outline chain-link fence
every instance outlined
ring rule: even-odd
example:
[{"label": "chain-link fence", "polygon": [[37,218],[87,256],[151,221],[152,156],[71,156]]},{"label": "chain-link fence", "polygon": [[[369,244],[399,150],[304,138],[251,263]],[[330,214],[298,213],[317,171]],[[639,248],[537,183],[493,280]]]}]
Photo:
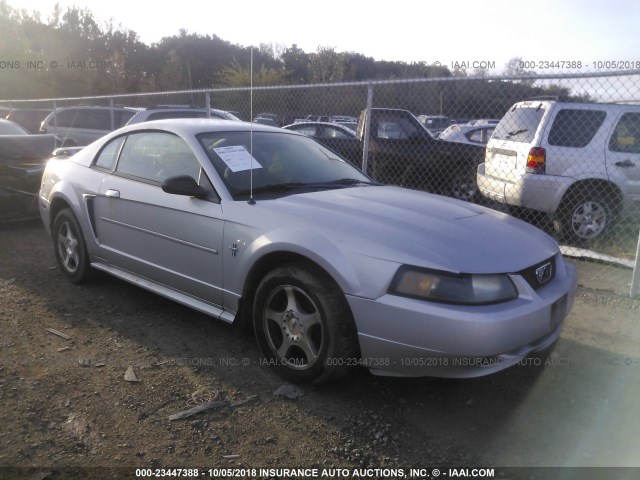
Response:
[{"label": "chain-link fence", "polygon": [[[504,211],[536,225],[556,237],[567,255],[592,258],[623,269],[628,289],[639,278],[631,273],[637,257],[640,227],[640,70],[612,73],[524,77],[459,77],[391,80],[354,83],[217,89],[42,100],[0,101],[0,115],[13,119],[33,132],[43,131],[56,134],[68,144],[84,145],[129,121],[139,109],[146,109],[132,121],[172,117],[223,117],[231,112],[236,118],[290,128],[312,136],[334,149],[378,181],[443,194]],[[598,274],[602,288],[610,288],[606,279],[620,276],[603,265]]]}]

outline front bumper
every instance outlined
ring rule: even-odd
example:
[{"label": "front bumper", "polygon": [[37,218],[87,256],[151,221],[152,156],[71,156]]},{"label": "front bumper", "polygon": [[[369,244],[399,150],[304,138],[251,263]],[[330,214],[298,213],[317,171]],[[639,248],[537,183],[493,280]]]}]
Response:
[{"label": "front bumper", "polygon": [[520,275],[511,275],[519,293],[518,299],[496,305],[474,306],[445,305],[387,294],[375,300],[351,296],[347,297],[356,322],[361,350],[361,364],[371,369],[373,374],[399,376],[426,376],[460,378],[483,376],[505,369],[521,361],[529,354],[545,349],[555,342],[560,335],[563,323],[573,304],[577,282],[576,268],[559,259],[556,276],[553,281],[536,291]]}]

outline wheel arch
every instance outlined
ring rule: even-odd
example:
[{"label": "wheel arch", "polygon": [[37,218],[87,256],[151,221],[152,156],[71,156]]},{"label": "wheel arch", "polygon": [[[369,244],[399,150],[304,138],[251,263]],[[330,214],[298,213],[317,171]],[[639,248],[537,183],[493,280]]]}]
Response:
[{"label": "wheel arch", "polygon": [[61,210],[68,208],[73,211],[73,209],[70,204],[66,199],[61,196],[57,196],[52,199],[50,204],[49,211],[49,227],[52,228],[56,217]]},{"label": "wheel arch", "polygon": [[343,291],[339,283],[329,271],[311,258],[300,253],[282,250],[267,253],[258,259],[251,267],[247,273],[245,281],[242,289],[242,293],[239,305],[239,310],[236,320],[240,326],[246,327],[250,325],[251,315],[253,308],[254,293],[262,279],[270,272],[279,266],[294,263],[303,264],[311,268],[323,276],[329,281],[333,283],[336,289]]},{"label": "wheel arch", "polygon": [[586,193],[597,192],[605,196],[606,200],[612,199],[610,206],[613,210],[612,213],[615,218],[620,212],[623,205],[623,194],[616,184],[604,179],[585,179],[573,183],[565,192],[562,197],[560,204],[560,208],[578,196]]}]

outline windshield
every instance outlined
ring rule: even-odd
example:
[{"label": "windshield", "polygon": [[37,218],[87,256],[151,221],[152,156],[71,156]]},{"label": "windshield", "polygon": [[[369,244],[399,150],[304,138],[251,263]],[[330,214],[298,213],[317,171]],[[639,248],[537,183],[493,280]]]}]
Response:
[{"label": "windshield", "polygon": [[254,194],[265,193],[281,193],[345,187],[349,186],[374,183],[365,175],[335,153],[310,138],[293,134],[273,132],[253,132],[252,139],[249,131],[243,132],[212,132],[198,135],[200,142],[218,173],[235,199],[248,198],[252,188]]},{"label": "windshield", "polygon": [[492,136],[493,139],[506,140],[518,142],[528,143],[532,141],[545,111],[540,105],[536,107],[525,107],[513,108],[506,113],[497,126]]}]

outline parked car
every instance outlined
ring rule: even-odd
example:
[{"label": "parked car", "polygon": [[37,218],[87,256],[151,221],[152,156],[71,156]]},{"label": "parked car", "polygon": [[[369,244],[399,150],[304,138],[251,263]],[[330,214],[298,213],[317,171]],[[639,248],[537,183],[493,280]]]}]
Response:
[{"label": "parked car", "polygon": [[490,138],[495,128],[495,125],[485,124],[487,125],[465,124],[461,125],[458,124],[450,126],[439,135],[439,139],[452,142],[465,143],[477,145],[486,145]]},{"label": "parked car", "polygon": [[437,135],[443,131],[451,125],[451,121],[448,117],[440,115],[420,115],[416,117],[433,135]]},{"label": "parked car", "polygon": [[270,117],[266,117],[258,116],[253,119],[253,123],[261,124],[264,125],[277,127],[278,125],[277,121]]},{"label": "parked car", "polygon": [[341,115],[307,115],[304,119],[300,119],[299,121],[317,122],[324,122],[335,123],[346,122],[357,123],[358,119],[356,117]]},{"label": "parked car", "polygon": [[484,118],[482,119],[474,119],[463,123],[468,123],[474,125],[496,125],[499,123],[500,119],[490,119]]},{"label": "parked car", "polygon": [[619,216],[629,214],[640,202],[640,106],[616,104],[567,103],[550,100],[535,100],[516,103],[501,120],[487,146],[485,162],[478,168],[478,182],[481,193],[487,197],[512,206],[530,208],[550,215],[561,238],[578,243],[587,243],[601,237]]},{"label": "parked car", "polygon": [[85,146],[106,134],[126,124],[129,120],[139,109],[124,107],[75,106],[57,108],[47,116],[40,126],[40,133],[49,133],[57,135],[68,145]]},{"label": "parked car", "polygon": [[265,125],[274,126],[280,126],[277,114],[268,112],[261,112],[254,116],[253,122]]},{"label": "parked car", "polygon": [[299,122],[282,127],[285,129],[294,131],[311,137],[333,150],[359,167],[362,161],[362,152],[360,142],[356,137],[356,131],[335,123],[319,122]]},{"label": "parked car", "polygon": [[173,118],[210,118],[237,121],[241,120],[231,113],[226,111],[212,108],[208,109],[204,108],[194,107],[187,105],[160,105],[146,108],[138,112],[128,121],[127,125],[130,125],[143,122],[157,120]]},{"label": "parked car", "polygon": [[128,126],[106,136],[66,160],[49,160],[39,194],[42,221],[51,235],[60,271],[73,283],[83,282],[96,268],[227,322],[250,322],[267,363],[286,379],[295,382],[323,382],[345,373],[353,365],[362,365],[381,375],[472,377],[499,371],[554,343],[575,297],[576,270],[564,260],[555,241],[537,228],[501,213],[480,206],[422,192],[378,184],[311,138],[283,129],[238,122],[175,119]]},{"label": "parked car", "polygon": [[329,122],[331,121],[331,117],[327,115],[307,115],[303,120],[303,121],[312,122]]},{"label": "parked car", "polygon": [[32,135],[21,126],[8,120],[0,119],[0,222],[31,217],[37,218],[37,195],[45,163],[55,148],[58,140],[54,135]]},{"label": "parked car", "polygon": [[358,119],[357,117],[342,115],[334,115],[330,117],[330,122],[337,123],[357,123]]},{"label": "parked car", "polygon": [[12,109],[6,116],[5,118],[21,125],[31,134],[39,133],[40,126],[43,121],[51,111],[51,109]]}]

